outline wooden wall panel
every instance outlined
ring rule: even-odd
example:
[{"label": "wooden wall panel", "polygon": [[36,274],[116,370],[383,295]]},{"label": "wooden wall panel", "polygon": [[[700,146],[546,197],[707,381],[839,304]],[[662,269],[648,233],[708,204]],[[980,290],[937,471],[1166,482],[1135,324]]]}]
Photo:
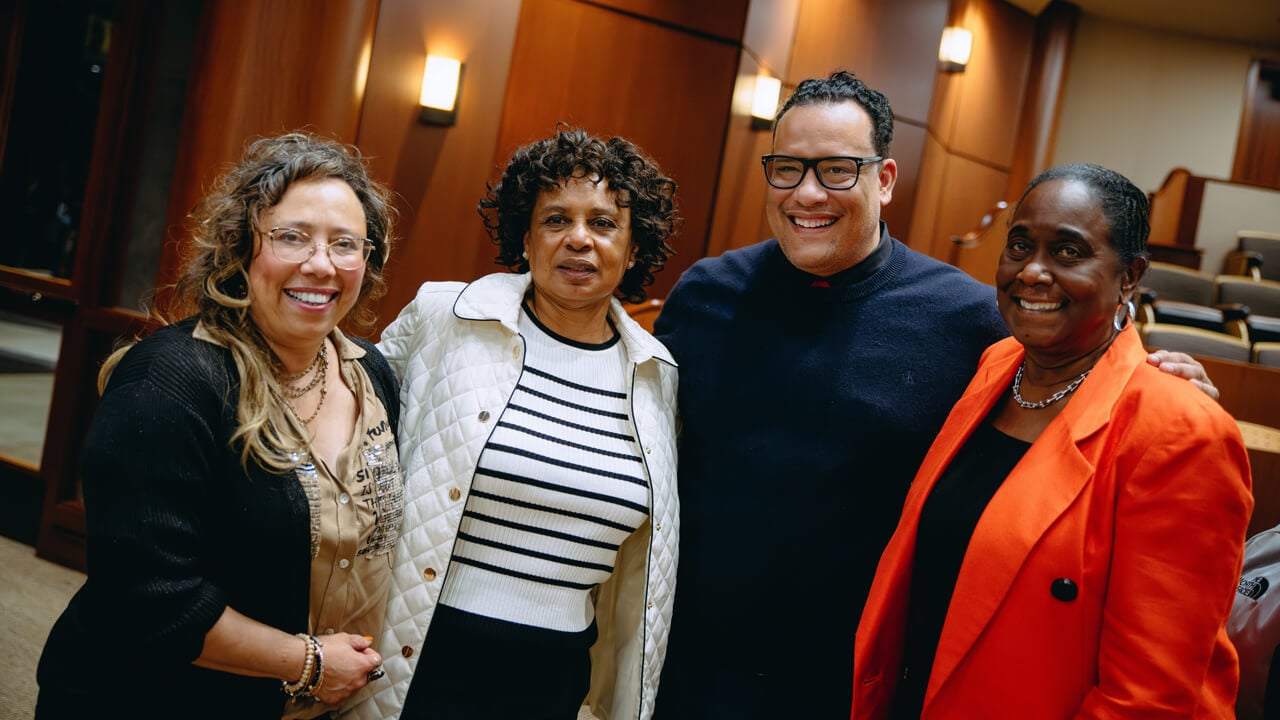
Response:
[{"label": "wooden wall panel", "polygon": [[896,116],[924,124],[932,99],[932,84],[936,66],[937,49],[948,11],[948,0],[805,0],[802,5],[788,78],[792,86],[807,77],[825,77],[838,68],[852,71],[874,88],[887,94]]},{"label": "wooden wall panel", "polygon": [[938,219],[936,210],[941,204],[948,189],[946,185],[948,161],[948,154],[945,147],[932,134],[926,134],[922,151],[916,189],[915,215],[910,226],[910,235],[898,238],[918,251],[940,259],[947,257],[943,252],[944,247],[936,247]]},{"label": "wooden wall panel", "polygon": [[927,135],[926,129],[913,123],[897,122],[895,129],[895,139],[892,153],[898,164],[898,174],[891,202],[881,209],[881,217],[887,224],[893,236],[906,243],[912,234],[915,208],[918,200],[920,174],[922,169]]},{"label": "wooden wall panel", "polygon": [[[379,3],[365,0],[286,0],[278,2],[234,2],[230,0],[207,0],[203,11],[201,44],[196,49],[166,222],[174,239],[181,239],[181,222],[219,172],[240,156],[248,138],[303,128],[347,142],[355,141],[369,50]],[[171,282],[177,270],[180,246],[166,242],[160,281]]]},{"label": "wooden wall panel", "polygon": [[1233,181],[1280,189],[1280,60],[1254,59],[1248,75],[1245,103],[1242,114],[1231,178]]},{"label": "wooden wall panel", "polygon": [[[801,2],[797,0],[753,0],[744,31],[736,85],[720,169],[713,217],[706,255],[718,255],[727,250],[747,246],[771,237],[772,233],[765,214],[767,188],[759,158],[773,149],[771,129],[756,129],[750,116],[756,77],[762,73],[782,80],[787,77]],[[784,87],[783,95],[793,89]]]},{"label": "wooden wall panel", "polygon": [[[736,44],[743,36],[749,0],[698,0],[694,3],[687,0],[580,0],[585,2],[634,14],[697,32],[715,36]],[[764,0],[771,3],[777,0]]]},{"label": "wooden wall panel", "polygon": [[1034,21],[1025,13],[999,0],[976,0],[968,5],[961,24],[974,32],[974,47],[969,66],[963,74],[963,88],[959,98],[949,143],[953,151],[1007,171],[1012,162],[1017,137],[1018,121],[1024,102],[1034,31]]},{"label": "wooden wall panel", "polygon": [[[1007,181],[1007,173],[959,155],[950,155],[947,160],[942,192],[935,210],[936,220],[932,236],[926,239],[920,249],[945,262],[950,260],[953,254],[951,239],[952,235],[961,235],[972,229],[986,212],[1002,197]],[[975,278],[987,284],[994,284],[995,264],[972,271]],[[1002,242],[1005,232],[995,233]]]},{"label": "wooden wall panel", "polygon": [[[510,153],[521,145],[554,132],[557,122],[563,121],[601,135],[623,135],[638,144],[678,183],[677,201],[684,224],[672,243],[677,252],[650,290],[653,297],[665,296],[682,270],[704,255],[738,62],[738,50],[735,46],[590,4],[568,0],[525,0],[521,11],[494,165],[504,164]],[[491,247],[477,258],[476,273],[493,269]]]},{"label": "wooden wall panel", "polygon": [[1056,3],[1037,17],[1027,87],[1019,120],[1017,137],[1006,196],[1011,202],[1019,197],[1031,180],[1050,165],[1054,152],[1071,52],[1080,10],[1069,3]]},{"label": "wooden wall panel", "polygon": [[[759,158],[771,151],[771,131],[753,129],[749,116],[749,106],[741,112],[736,107],[729,121],[718,180],[715,205],[705,255],[716,256],[727,250],[747,246],[768,238],[772,235],[764,211],[767,188]],[[761,68],[752,56],[742,52],[738,77],[739,86],[745,89],[754,88],[754,80]]]},{"label": "wooden wall panel", "polygon": [[[493,251],[474,208],[494,174],[493,162],[521,4],[508,0],[470,0],[464,4],[445,0],[381,0],[358,139],[359,147],[372,158],[373,172],[396,192],[401,212],[395,245],[388,268],[389,289],[379,308],[379,325],[385,326],[413,296],[422,281],[470,280],[482,273],[478,258],[487,255],[487,272],[497,268],[492,265]],[[427,52],[454,56],[465,63],[456,123],[453,127],[428,126],[419,121],[418,95]]]},{"label": "wooden wall panel", "polygon": [[[951,14],[953,21],[974,33],[974,49],[968,66],[962,73],[935,72],[933,104],[928,115],[928,131],[933,142],[920,170],[930,184],[940,190],[929,194],[930,202],[914,204],[911,243],[916,249],[948,262],[953,256],[950,237],[970,231],[997,201],[1009,201],[1009,173],[1020,151],[1019,136],[1033,54],[1035,20],[1024,12],[998,0],[957,0]],[[1056,104],[1049,107],[1034,106],[1037,130],[1046,123],[1052,126],[1057,114]],[[991,277],[977,278],[990,284]]]}]

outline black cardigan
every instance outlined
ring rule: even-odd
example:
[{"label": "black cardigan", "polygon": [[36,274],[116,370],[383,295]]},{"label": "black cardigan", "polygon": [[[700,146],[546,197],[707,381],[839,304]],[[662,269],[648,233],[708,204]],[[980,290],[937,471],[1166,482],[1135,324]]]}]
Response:
[{"label": "black cardigan", "polygon": [[[127,353],[113,373],[86,440],[82,471],[86,513],[88,578],[52,629],[38,668],[40,719],[96,714],[113,708],[129,717],[260,718],[278,720],[286,702],[279,681],[200,669],[190,663],[202,652],[205,635],[228,605],[248,617],[291,633],[307,631],[311,559],[308,503],[294,474],[272,475],[251,461],[247,472],[229,442],[235,429],[239,382],[229,350],[192,337],[196,322],[190,319],[158,330]],[[396,431],[398,424],[398,388],[389,364],[369,342],[352,337],[367,353],[361,361]]]}]

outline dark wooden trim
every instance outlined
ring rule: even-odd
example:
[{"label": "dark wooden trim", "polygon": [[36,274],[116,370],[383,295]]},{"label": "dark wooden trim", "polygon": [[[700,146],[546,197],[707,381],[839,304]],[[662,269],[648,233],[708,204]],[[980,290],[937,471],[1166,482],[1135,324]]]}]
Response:
[{"label": "dark wooden trim", "polygon": [[84,314],[86,325],[94,331],[103,334],[115,335],[120,337],[137,336],[148,334],[161,326],[160,320],[124,308],[114,307],[103,307],[87,310]]},{"label": "dark wooden trim", "polygon": [[119,0],[96,124],[70,292],[75,305],[64,325],[40,468],[45,482],[43,512],[36,546],[40,555],[79,567],[83,564],[82,542],[78,552],[73,538],[84,535],[83,509],[76,497],[80,452],[96,404],[98,367],[110,346],[90,318],[112,317],[109,310],[104,317],[102,305],[113,305],[116,299],[104,297],[104,290],[115,287],[121,267],[129,207],[136,184],[136,161],[142,139],[132,130],[145,115],[146,88],[141,86],[155,49],[145,39],[155,35],[163,10],[159,0]]},{"label": "dark wooden trim", "polygon": [[44,559],[81,570],[85,570],[84,506],[80,500],[69,500],[59,503],[52,508],[46,507],[37,549],[37,555]]},{"label": "dark wooden trim", "polygon": [[0,266],[0,287],[5,287],[20,292],[25,292],[69,300],[73,299],[72,285],[66,280],[33,273],[17,268],[6,266]]},{"label": "dark wooden trim", "polygon": [[136,182],[136,163],[141,138],[131,128],[140,126],[139,118],[145,117],[145,93],[139,87],[147,60],[154,57],[154,43],[145,42],[145,38],[153,37],[163,9],[157,0],[123,0],[120,4],[121,17],[113,24],[111,51],[107,64],[96,127],[72,279],[74,297],[85,307],[95,307],[101,304],[114,304],[115,298],[102,298],[103,288],[115,284],[117,280],[106,281],[107,276],[119,273],[129,205]]},{"label": "dark wooden trim", "polygon": [[0,505],[0,534],[27,544],[35,545],[38,534],[44,490],[44,482],[38,470],[27,465],[7,458],[0,458],[0,487],[4,488],[5,500]]},{"label": "dark wooden trim", "polygon": [[28,4],[28,0],[16,0],[16,2],[0,4],[0,27],[7,28],[3,46],[0,46],[0,56],[4,59],[0,64],[0,162],[4,159],[12,104],[17,82],[17,75]]},{"label": "dark wooden trim", "polygon": [[[746,3],[744,3],[739,18],[740,22],[732,33],[724,35],[701,28],[691,23],[674,21],[662,18],[656,15],[629,9],[618,4],[596,0],[574,0],[580,3],[616,13],[649,23],[741,49],[745,49],[742,42],[742,37],[747,20]],[[703,3],[709,0],[698,0]]]},{"label": "dark wooden trim", "polygon": [[[1273,167],[1267,168],[1265,158],[1260,163],[1263,167],[1253,167],[1258,155],[1269,156],[1273,164],[1276,157],[1273,146],[1269,154],[1265,148],[1280,134],[1280,130],[1259,121],[1263,112],[1256,103],[1264,78],[1271,78],[1273,93],[1280,90],[1280,60],[1269,58],[1254,58],[1247,74],[1244,106],[1242,110],[1231,176],[1233,182],[1275,190],[1280,188],[1280,168]],[[1258,175],[1274,181],[1268,182],[1258,180]],[[1275,118],[1274,111],[1270,117]]]},{"label": "dark wooden trim", "polygon": [[1178,245],[1148,244],[1147,248],[1152,261],[1173,264],[1197,270],[1201,267],[1203,251],[1197,248]]},{"label": "dark wooden trim", "polygon": [[1056,144],[1062,102],[1066,87],[1072,47],[1080,14],[1080,9],[1071,3],[1054,2],[1037,17],[1023,110],[1020,118],[1006,195],[1011,198],[1020,197],[1028,183],[1048,166]]},{"label": "dark wooden trim", "polygon": [[1175,245],[1194,248],[1206,182],[1206,178],[1194,175],[1188,175],[1186,188],[1179,213],[1177,231],[1175,237]]}]

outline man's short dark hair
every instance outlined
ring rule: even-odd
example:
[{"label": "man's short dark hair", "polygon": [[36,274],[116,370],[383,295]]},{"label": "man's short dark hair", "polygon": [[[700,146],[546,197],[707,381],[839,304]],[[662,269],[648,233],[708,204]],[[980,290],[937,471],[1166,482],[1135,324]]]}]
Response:
[{"label": "man's short dark hair", "polygon": [[775,134],[778,121],[793,107],[823,103],[833,104],[848,101],[855,102],[865,110],[871,118],[873,127],[872,137],[876,154],[883,158],[890,158],[894,131],[893,113],[888,100],[882,93],[867,86],[850,72],[841,70],[833,73],[826,79],[811,78],[803,80],[777,113],[775,119]]}]

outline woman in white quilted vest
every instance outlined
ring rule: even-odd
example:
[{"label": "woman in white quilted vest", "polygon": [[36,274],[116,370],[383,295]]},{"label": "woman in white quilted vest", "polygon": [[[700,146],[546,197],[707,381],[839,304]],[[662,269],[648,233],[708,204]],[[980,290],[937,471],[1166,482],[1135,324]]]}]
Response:
[{"label": "woman in white quilted vest", "polygon": [[401,445],[406,478],[406,507],[383,636],[386,675],[354,697],[347,716],[364,719],[499,720],[647,719],[651,716],[671,618],[678,542],[675,421],[677,370],[667,350],[627,315],[618,299],[637,302],[671,253],[675,184],[633,144],[621,138],[603,140],[564,126],[553,136],[520,148],[478,207],[498,251],[497,262],[514,272],[491,274],[469,284],[429,282],[384,332],[380,347],[402,381]]}]

